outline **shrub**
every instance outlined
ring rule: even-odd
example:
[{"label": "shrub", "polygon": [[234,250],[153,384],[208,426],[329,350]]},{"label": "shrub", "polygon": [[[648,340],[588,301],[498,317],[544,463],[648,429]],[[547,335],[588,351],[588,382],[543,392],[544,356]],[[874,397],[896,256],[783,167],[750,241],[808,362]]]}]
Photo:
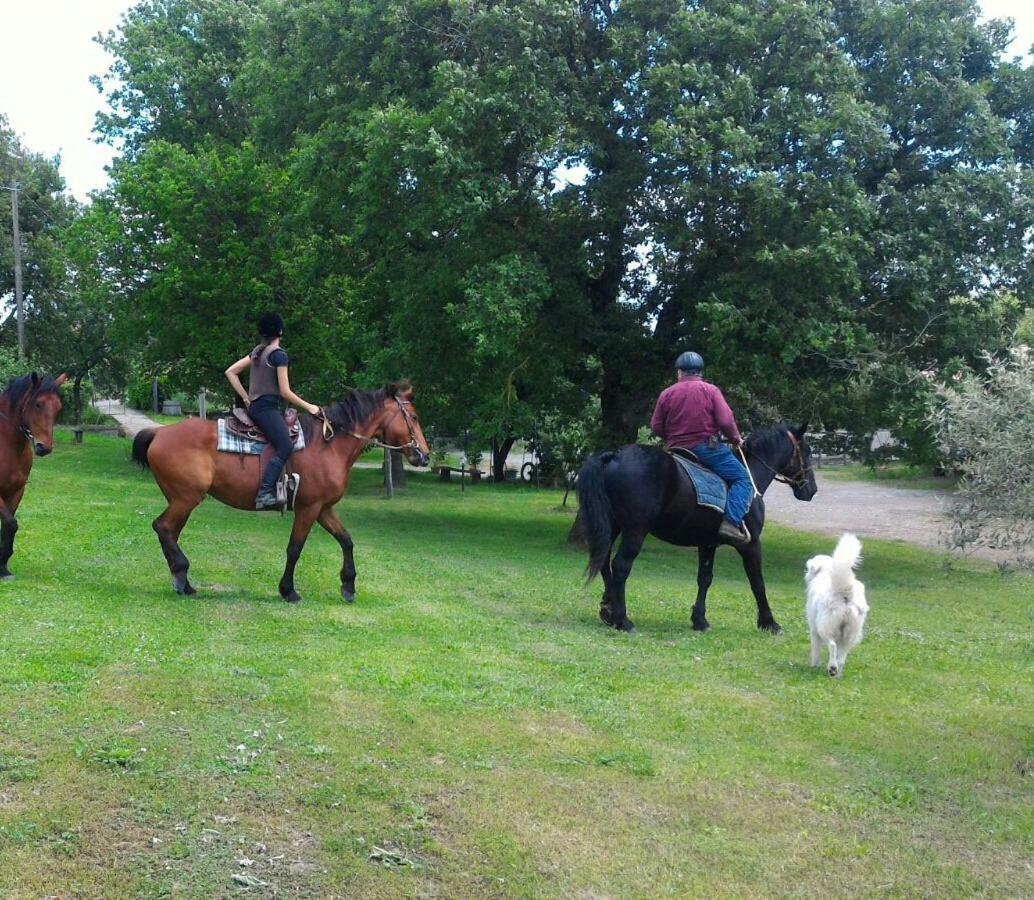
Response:
[{"label": "shrub", "polygon": [[[152,410],[152,377],[148,375],[136,375],[129,380],[126,387],[127,405],[138,410],[147,411]],[[158,399],[159,405],[170,396],[165,378],[159,375],[158,382]]]},{"label": "shrub", "polygon": [[986,374],[961,374],[954,385],[939,390],[941,402],[931,414],[931,423],[945,458],[953,460],[961,475],[956,500],[949,512],[948,544],[956,550],[984,546],[1007,550],[1012,563],[1027,567],[1034,565],[1034,355],[1026,346],[1014,349],[1009,360],[990,360]]}]

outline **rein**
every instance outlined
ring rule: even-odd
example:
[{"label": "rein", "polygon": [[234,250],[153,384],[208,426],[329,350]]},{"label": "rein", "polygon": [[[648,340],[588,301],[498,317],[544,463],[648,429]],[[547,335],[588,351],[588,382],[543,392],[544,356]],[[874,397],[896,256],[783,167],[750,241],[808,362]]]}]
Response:
[{"label": "rein", "polygon": [[[409,401],[404,401],[394,396],[398,408],[393,415],[383,427],[382,431],[386,429],[401,412],[405,420],[410,439],[407,443],[399,445],[389,445],[380,440],[374,435],[364,435],[354,431],[345,432],[350,436],[357,438],[371,446],[394,451],[419,448],[411,416],[405,407],[410,405]],[[325,411],[321,409],[321,417],[323,425],[323,436],[325,441],[331,440],[335,434],[333,425],[326,415]]]},{"label": "rein", "polygon": [[803,487],[806,483],[812,468],[805,465],[803,454],[799,441],[792,431],[787,430],[786,434],[789,438],[793,447],[793,453],[790,461],[796,460],[798,465],[798,475],[792,479],[772,467],[759,457],[758,461],[773,474],[773,480],[786,484],[792,487]]}]

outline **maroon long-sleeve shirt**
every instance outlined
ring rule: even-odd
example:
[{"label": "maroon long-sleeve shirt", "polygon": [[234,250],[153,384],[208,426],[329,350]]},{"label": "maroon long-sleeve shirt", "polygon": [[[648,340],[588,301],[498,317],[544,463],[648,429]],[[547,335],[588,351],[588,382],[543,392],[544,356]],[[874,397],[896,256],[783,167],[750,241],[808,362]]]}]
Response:
[{"label": "maroon long-sleeve shirt", "polygon": [[720,434],[737,443],[741,438],[733,413],[719,388],[696,375],[692,375],[666,388],[660,395],[650,422],[651,427],[669,446],[692,447],[705,442],[713,435]]}]

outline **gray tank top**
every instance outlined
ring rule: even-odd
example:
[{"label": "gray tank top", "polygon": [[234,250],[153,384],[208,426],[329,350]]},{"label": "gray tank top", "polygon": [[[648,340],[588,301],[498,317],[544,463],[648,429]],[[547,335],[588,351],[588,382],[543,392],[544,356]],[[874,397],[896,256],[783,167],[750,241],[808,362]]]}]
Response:
[{"label": "gray tank top", "polygon": [[260,344],[250,353],[251,363],[249,378],[249,400],[253,402],[260,397],[270,395],[279,397],[280,393],[276,368],[269,364],[269,356],[281,348]]}]

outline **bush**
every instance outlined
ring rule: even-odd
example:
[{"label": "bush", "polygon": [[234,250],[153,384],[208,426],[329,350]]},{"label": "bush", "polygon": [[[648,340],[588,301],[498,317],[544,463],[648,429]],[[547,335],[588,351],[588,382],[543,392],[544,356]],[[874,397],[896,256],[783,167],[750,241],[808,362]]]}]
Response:
[{"label": "bush", "polygon": [[948,544],[961,550],[982,546],[1007,550],[1012,563],[1026,567],[1034,566],[1034,354],[1026,347],[1014,349],[1009,360],[990,360],[985,375],[971,373],[958,376],[955,385],[939,390],[941,403],[931,415],[931,423],[945,458],[953,461],[961,476],[955,502],[949,513]]},{"label": "bush", "polygon": [[[127,405],[133,408],[143,411],[152,411],[152,376],[136,375],[129,380],[126,387]],[[159,405],[170,397],[166,379],[162,376],[158,377],[158,399]]]}]

